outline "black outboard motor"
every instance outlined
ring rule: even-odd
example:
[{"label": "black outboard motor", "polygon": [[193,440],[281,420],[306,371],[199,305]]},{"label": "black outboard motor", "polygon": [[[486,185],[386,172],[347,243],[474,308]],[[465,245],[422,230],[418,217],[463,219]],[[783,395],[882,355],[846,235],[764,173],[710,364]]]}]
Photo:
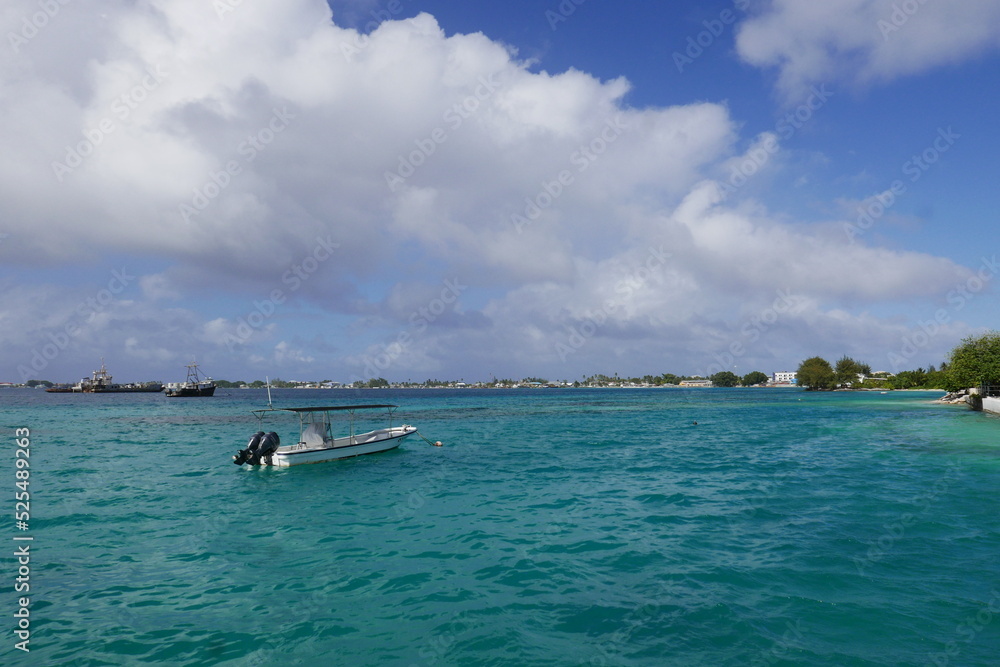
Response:
[{"label": "black outboard motor", "polygon": [[233,458],[234,464],[241,465],[249,461],[255,451],[259,448],[261,441],[265,436],[264,431],[260,431],[252,436],[248,444],[247,448],[243,450],[239,450]]},{"label": "black outboard motor", "polygon": [[260,439],[258,447],[253,453],[249,463],[252,465],[260,465],[263,458],[269,456],[280,447],[280,438],[276,432],[269,432]]},{"label": "black outboard motor", "polygon": [[276,432],[270,432],[266,434],[261,431],[253,435],[250,440],[246,449],[238,451],[237,455],[233,457],[234,464],[241,465],[245,463],[252,465],[260,465],[264,457],[268,457],[280,447],[280,438]]}]

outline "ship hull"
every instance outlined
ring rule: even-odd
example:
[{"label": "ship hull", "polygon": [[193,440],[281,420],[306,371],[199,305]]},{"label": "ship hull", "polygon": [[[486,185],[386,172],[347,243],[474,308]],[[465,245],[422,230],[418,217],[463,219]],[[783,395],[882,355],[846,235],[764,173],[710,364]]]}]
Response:
[{"label": "ship hull", "polygon": [[162,384],[152,384],[135,387],[125,386],[96,387],[84,388],[82,393],[157,393],[163,390]]},{"label": "ship hull", "polygon": [[176,389],[167,389],[166,394],[167,397],[209,397],[213,396],[216,388],[214,385],[209,387],[184,387]]}]

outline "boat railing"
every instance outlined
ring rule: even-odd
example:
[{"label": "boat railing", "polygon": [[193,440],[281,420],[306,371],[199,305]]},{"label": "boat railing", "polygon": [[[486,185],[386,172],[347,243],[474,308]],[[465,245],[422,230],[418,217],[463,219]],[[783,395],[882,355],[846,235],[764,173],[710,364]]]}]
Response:
[{"label": "boat railing", "polygon": [[1000,385],[982,385],[980,389],[980,395],[986,397],[996,397],[1000,396]]}]

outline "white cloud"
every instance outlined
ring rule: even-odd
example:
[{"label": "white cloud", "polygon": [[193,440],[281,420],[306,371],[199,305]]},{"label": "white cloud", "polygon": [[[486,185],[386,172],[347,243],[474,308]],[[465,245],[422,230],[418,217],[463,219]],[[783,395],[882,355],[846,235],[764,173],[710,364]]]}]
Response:
[{"label": "white cloud", "polygon": [[280,341],[274,348],[273,354],[274,362],[278,367],[285,366],[288,362],[303,363],[308,364],[314,362],[315,358],[307,354],[301,349],[292,346],[286,341]]},{"label": "white cloud", "polygon": [[152,370],[170,370],[181,367],[193,352],[206,349],[219,355],[221,350],[206,345],[200,335],[201,317],[193,311],[180,308],[162,309],[153,301],[147,301],[134,286],[109,283],[92,287],[81,283],[73,286],[29,286],[8,284],[0,292],[0,339],[4,346],[4,362],[0,374],[21,380],[28,379],[70,380],[82,376],[104,356],[116,375],[123,375],[119,369],[131,363]]},{"label": "white cloud", "polygon": [[[333,24],[321,0],[244,3],[222,17],[201,0],[161,0],[113,6],[103,19],[71,3],[12,61],[0,67],[0,193],[6,227],[0,254],[8,268],[46,263],[76,266],[126,254],[157,266],[139,280],[140,289],[93,315],[63,361],[74,368],[103,349],[122,349],[143,363],[182,366],[195,352],[207,364],[278,366],[305,372],[325,364],[350,374],[407,332],[411,337],[387,370],[455,375],[546,366],[555,373],[604,362],[640,365],[645,358],[695,365],[727,345],[748,317],[767,309],[783,288],[814,304],[816,322],[842,312],[855,329],[879,340],[900,325],[848,314],[882,302],[934,298],[965,271],[946,259],[849,243],[839,223],[814,228],[793,224],[759,205],[719,203],[713,177],[732,169],[742,140],[725,104],[704,103],[637,109],[625,106],[626,79],[600,80],[584,72],[535,73],[508,48],[480,34],[446,36],[431,15],[384,23],[367,35]],[[847,22],[778,2],[770,13],[749,21],[740,36],[741,52],[756,64],[786,64],[789,86],[832,72],[833,55],[848,47],[886,59],[882,50],[840,41]],[[10,290],[1,298],[0,339],[22,360],[69,320],[86,289],[67,295],[53,285]],[[447,279],[467,286],[446,311],[427,317],[418,314],[436,299]],[[795,314],[769,330],[769,345],[780,351],[805,319]],[[556,347],[589,320],[601,319],[582,347],[561,359]],[[230,345],[242,322],[270,299],[274,307],[235,349]],[[7,29],[36,4],[20,0],[2,14]],[[790,36],[826,34],[820,50]],[[198,310],[206,289],[220,312]],[[64,57],[49,35],[68,39]],[[311,341],[299,332],[304,321],[317,336]],[[838,342],[820,332],[817,345]]]},{"label": "white cloud", "polygon": [[[708,104],[625,113],[618,105],[628,86],[622,79],[603,83],[583,73],[531,74],[504,48],[480,35],[445,37],[430,15],[381,25],[358,54],[348,58],[340,49],[357,43],[358,34],[323,22],[318,2],[244,4],[220,20],[209,4],[177,0],[121,13],[109,38],[111,55],[96,61],[72,83],[86,88],[77,98],[65,95],[65,75],[54,70],[36,78],[10,78],[5,106],[38,103],[45,113],[11,113],[3,132],[13,145],[0,164],[6,174],[23,174],[0,184],[23,249],[33,256],[68,260],[96,249],[158,254],[194,264],[206,261],[280,275],[314,235],[332,231],[347,249],[338,265],[358,273],[397,258],[379,232],[406,231],[407,217],[420,216],[419,240],[434,236],[443,251],[468,253],[485,226],[508,228],[507,218],[561,171],[594,167],[577,175],[576,201],[586,207],[652,181],[678,193],[732,138],[732,126],[723,108]],[[438,128],[447,136],[396,196],[387,190],[384,177]],[[584,158],[588,146],[606,149],[601,135],[619,114],[629,129],[606,153]],[[85,29],[93,19],[67,6],[58,18]],[[411,187],[435,192],[436,202],[428,203],[406,192]],[[448,211],[440,228],[429,228],[427,218]],[[502,242],[529,250],[528,238]],[[397,211],[395,220],[384,214],[387,200]],[[488,259],[507,270],[505,254]],[[573,220],[576,230],[592,222]]]},{"label": "white cloud", "polygon": [[955,0],[947,3],[922,0],[829,0],[820,3],[807,0],[774,0],[760,14],[745,21],[738,31],[736,44],[739,55],[751,65],[778,69],[780,90],[789,101],[796,101],[809,86],[815,83],[847,81],[857,85],[868,85],[922,72],[938,66],[960,62],[1000,47],[1000,6],[993,0]]},{"label": "white cloud", "polygon": [[169,276],[163,274],[145,275],[140,280],[140,286],[144,296],[152,301],[163,300],[179,300],[181,297],[181,293],[171,282]]},{"label": "white cloud", "polygon": [[969,271],[946,259],[913,252],[897,252],[861,245],[853,245],[840,228],[799,229],[741,211],[714,205],[718,197],[716,183],[705,183],[690,194],[675,212],[675,219],[689,231],[693,242],[690,255],[700,268],[698,272],[719,287],[736,292],[770,291],[785,286],[793,286],[800,292],[817,297],[855,303],[902,299],[933,294],[940,289],[970,275]]}]

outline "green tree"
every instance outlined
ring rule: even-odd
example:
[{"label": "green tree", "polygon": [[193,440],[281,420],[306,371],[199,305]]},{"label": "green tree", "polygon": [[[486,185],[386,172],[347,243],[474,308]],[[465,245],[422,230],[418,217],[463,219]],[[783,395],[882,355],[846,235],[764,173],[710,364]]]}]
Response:
[{"label": "green tree", "polygon": [[769,376],[759,371],[754,371],[749,373],[742,378],[741,383],[744,386],[751,386],[763,384],[769,381]]},{"label": "green tree", "polygon": [[849,384],[847,383],[855,384],[859,380],[858,375],[862,374],[864,369],[863,365],[855,360],[845,355],[845,356],[838,360],[835,367],[836,382],[840,385]]},{"label": "green tree", "polygon": [[837,384],[836,375],[831,365],[826,360],[819,357],[812,357],[802,362],[797,372],[797,376],[798,384],[805,387],[808,390],[831,390],[835,388]]},{"label": "green tree", "polygon": [[966,338],[952,351],[947,370],[950,386],[946,387],[952,391],[985,385],[1000,385],[1000,332],[991,331],[979,336],[971,336]]},{"label": "green tree", "polygon": [[710,376],[710,379],[716,387],[734,387],[738,385],[740,381],[739,377],[729,371],[721,371]]},{"label": "green tree", "polygon": [[949,384],[949,375],[947,371],[947,364],[943,364],[938,370],[933,370],[933,366],[930,367],[927,374],[927,379],[924,385],[924,388],[931,389],[945,389]]},{"label": "green tree", "polygon": [[917,370],[902,371],[898,373],[889,380],[889,386],[894,389],[906,389],[921,388],[925,387],[928,379],[926,371],[922,368],[915,369]]},{"label": "green tree", "polygon": [[364,385],[368,388],[382,388],[390,386],[388,381],[381,377],[371,379]]}]

